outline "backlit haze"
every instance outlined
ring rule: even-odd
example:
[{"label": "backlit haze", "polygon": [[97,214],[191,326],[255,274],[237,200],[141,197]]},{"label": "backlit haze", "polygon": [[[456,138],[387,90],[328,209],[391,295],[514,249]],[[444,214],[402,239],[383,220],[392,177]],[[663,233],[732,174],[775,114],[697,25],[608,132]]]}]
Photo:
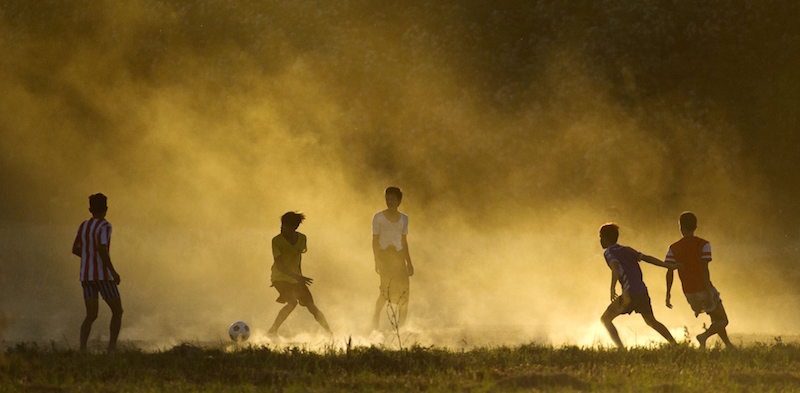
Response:
[{"label": "backlit haze", "polygon": [[[80,260],[69,252],[79,223],[88,218],[88,195],[101,191],[109,197],[108,219],[113,225],[111,258],[122,278],[123,325],[120,339],[148,348],[195,342],[226,341],[228,324],[243,319],[253,328],[253,343],[317,345],[325,339],[311,315],[299,306],[281,328],[282,339],[274,343],[264,336],[281,306],[269,281],[270,239],[279,232],[279,217],[288,210],[305,212],[307,219],[298,229],[309,237],[302,272],[315,280],[310,289],[340,342],[395,345],[385,319],[382,333],[370,333],[369,325],[380,283],[372,261],[370,224],[373,213],[385,208],[382,190],[391,185],[404,189],[400,210],[410,215],[409,246],[417,273],[412,277],[408,327],[400,332],[405,343],[457,347],[535,342],[585,345],[611,344],[599,318],[608,303],[610,276],[598,239],[598,227],[610,220],[621,225],[620,243],[661,259],[680,234],[677,221],[682,210],[693,210],[700,220],[697,234],[712,243],[711,279],[724,298],[734,344],[761,337],[800,335],[795,305],[800,299],[796,197],[800,191],[797,154],[800,102],[798,5],[714,1],[670,7],[656,1],[534,2],[407,2],[378,5],[369,1],[44,1],[0,0],[0,336],[7,342],[52,340],[75,349],[84,312],[78,276]],[[664,307],[665,269],[642,263],[655,314],[681,341],[685,326],[694,336],[709,317],[694,317],[675,278],[672,311]],[[664,341],[637,316],[614,320],[626,345]],[[107,340],[110,311],[103,303],[91,339]]]}]

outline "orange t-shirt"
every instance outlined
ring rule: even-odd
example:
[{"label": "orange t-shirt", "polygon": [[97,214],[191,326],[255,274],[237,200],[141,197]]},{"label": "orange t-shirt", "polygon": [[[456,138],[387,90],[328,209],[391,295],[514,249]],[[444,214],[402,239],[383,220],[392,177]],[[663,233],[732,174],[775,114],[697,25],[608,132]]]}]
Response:
[{"label": "orange t-shirt", "polygon": [[712,260],[711,253],[711,247],[709,242],[701,238],[692,236],[682,238],[682,239],[672,244],[669,248],[665,261],[683,264],[683,268],[677,271],[681,280],[684,293],[691,293],[705,291],[705,286],[703,276],[703,269],[704,261],[708,262]]}]

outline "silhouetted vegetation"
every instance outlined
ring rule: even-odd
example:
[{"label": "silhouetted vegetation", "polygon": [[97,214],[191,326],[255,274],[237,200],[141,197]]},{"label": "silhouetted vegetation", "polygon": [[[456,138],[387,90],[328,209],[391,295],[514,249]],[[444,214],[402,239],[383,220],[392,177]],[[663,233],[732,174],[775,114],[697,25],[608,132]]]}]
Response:
[{"label": "silhouetted vegetation", "polygon": [[10,349],[0,358],[0,387],[4,391],[54,390],[129,391],[153,390],[186,391],[248,391],[255,390],[346,391],[445,391],[463,390],[492,391],[542,390],[551,391],[637,391],[644,390],[725,392],[738,391],[791,391],[800,388],[798,346],[777,341],[772,344],[759,344],[732,351],[716,349],[703,352],[684,344],[674,347],[637,348],[625,353],[612,350],[571,347],[556,348],[534,344],[511,347],[480,348],[464,352],[455,352],[437,348],[414,347],[399,351],[370,347],[331,349],[320,353],[297,348],[275,349],[265,347],[245,348],[231,352],[212,348],[201,348],[186,344],[154,353],[130,350],[111,355],[85,354],[22,343]]}]

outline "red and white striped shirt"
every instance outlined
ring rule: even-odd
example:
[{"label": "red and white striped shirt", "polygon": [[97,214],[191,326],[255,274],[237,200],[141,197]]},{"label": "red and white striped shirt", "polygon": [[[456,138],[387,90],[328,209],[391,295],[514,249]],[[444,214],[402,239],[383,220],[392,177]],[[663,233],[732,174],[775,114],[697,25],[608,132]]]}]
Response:
[{"label": "red and white striped shirt", "polygon": [[110,248],[110,241],[112,229],[111,224],[106,220],[93,217],[82,223],[79,228],[74,243],[73,248],[78,247],[81,249],[81,260],[80,281],[94,281],[113,280],[110,269],[108,269],[100,257],[98,246],[105,245]]}]

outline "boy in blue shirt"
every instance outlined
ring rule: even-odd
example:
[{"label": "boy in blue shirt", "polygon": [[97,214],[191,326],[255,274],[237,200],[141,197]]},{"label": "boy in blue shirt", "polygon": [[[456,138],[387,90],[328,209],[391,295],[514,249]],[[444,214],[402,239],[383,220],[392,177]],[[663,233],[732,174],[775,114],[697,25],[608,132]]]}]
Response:
[{"label": "boy in blue shirt", "polygon": [[[643,316],[644,321],[672,344],[677,344],[667,328],[654,317],[650,299],[647,289],[643,281],[639,261],[644,261],[652,264],[670,269],[679,269],[680,265],[673,263],[665,263],[651,256],[643,254],[631,248],[617,244],[619,233],[619,227],[613,223],[609,223],[602,226],[600,230],[600,244],[605,249],[604,257],[612,273],[612,277],[610,291],[611,303],[603,314],[601,320],[614,342],[620,350],[625,350],[616,328],[612,323],[613,319],[622,314],[629,314],[635,311]],[[617,296],[616,289],[617,281],[622,285],[622,294]]]}]

